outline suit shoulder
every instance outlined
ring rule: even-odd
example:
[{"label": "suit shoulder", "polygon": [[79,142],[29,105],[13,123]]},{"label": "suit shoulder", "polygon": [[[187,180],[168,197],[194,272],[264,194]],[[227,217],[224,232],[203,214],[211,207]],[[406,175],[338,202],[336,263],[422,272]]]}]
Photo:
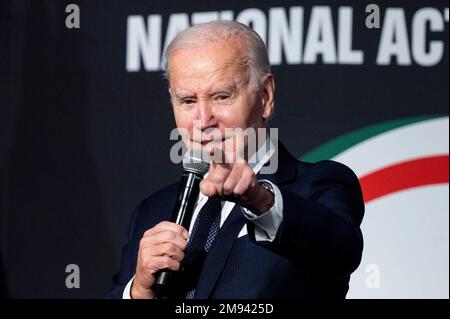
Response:
[{"label": "suit shoulder", "polygon": [[145,231],[163,220],[168,220],[171,218],[172,210],[176,197],[179,183],[173,183],[153,193],[140,202],[140,203],[136,208],[133,214],[131,224],[134,230],[134,236],[140,238]]},{"label": "suit shoulder", "polygon": [[307,175],[313,176],[319,179],[342,179],[352,181],[357,181],[358,179],[356,175],[351,168],[339,162],[331,160],[323,160],[315,163],[299,162],[301,166],[303,166],[304,173]]},{"label": "suit shoulder", "polygon": [[146,210],[150,208],[153,208],[161,206],[166,208],[169,203],[173,204],[176,198],[177,193],[179,186],[179,182],[175,182],[151,194],[142,201],[140,205],[141,209]]}]

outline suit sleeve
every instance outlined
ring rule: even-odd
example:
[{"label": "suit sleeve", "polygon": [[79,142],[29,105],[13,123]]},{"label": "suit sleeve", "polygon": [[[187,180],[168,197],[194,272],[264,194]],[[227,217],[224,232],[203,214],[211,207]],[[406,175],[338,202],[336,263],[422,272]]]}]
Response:
[{"label": "suit sleeve", "polygon": [[137,239],[134,234],[136,219],[142,205],[141,203],[134,211],[128,227],[127,243],[122,250],[120,267],[118,273],[113,276],[113,286],[110,291],[108,291],[104,298],[109,299],[122,299],[124,290],[126,286],[131,279],[134,275],[135,271],[135,263],[133,261],[136,255]]},{"label": "suit sleeve", "polygon": [[361,260],[363,245],[363,240],[360,225],[364,212],[364,204],[358,179],[352,171],[344,165],[335,162],[327,161],[316,165],[304,177],[301,188],[296,183],[280,187],[283,198],[283,218],[275,238],[271,243],[260,243],[272,251],[298,263],[305,267],[316,270],[322,270],[331,275],[347,275],[353,272],[358,266]]}]

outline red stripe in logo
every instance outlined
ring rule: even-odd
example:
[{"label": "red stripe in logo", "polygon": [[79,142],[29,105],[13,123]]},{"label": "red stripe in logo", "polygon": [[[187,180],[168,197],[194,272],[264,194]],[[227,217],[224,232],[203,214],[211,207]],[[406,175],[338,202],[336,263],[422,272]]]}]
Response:
[{"label": "red stripe in logo", "polygon": [[449,183],[449,155],[440,156],[428,157],[404,162],[393,165],[371,173],[360,178],[360,182],[362,187],[364,199],[365,203],[388,194],[411,188],[427,185]]}]

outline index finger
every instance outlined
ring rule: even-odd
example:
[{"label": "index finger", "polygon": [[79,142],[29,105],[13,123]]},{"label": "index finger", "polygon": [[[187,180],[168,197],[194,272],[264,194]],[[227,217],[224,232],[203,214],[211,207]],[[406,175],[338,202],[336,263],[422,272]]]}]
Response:
[{"label": "index finger", "polygon": [[241,130],[235,130],[235,134],[233,135],[234,145],[235,146],[234,151],[234,157],[235,163],[243,163],[245,160],[245,148],[247,135]]}]

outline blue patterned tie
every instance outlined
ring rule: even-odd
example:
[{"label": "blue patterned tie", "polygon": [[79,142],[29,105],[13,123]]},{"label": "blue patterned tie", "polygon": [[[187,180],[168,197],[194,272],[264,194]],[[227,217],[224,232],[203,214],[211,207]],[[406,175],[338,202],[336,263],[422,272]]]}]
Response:
[{"label": "blue patterned tie", "polygon": [[209,198],[208,200],[201,209],[194,224],[187,248],[183,264],[185,275],[187,293],[186,298],[191,299],[194,297],[196,284],[197,284],[204,261],[209,250],[220,228],[221,210],[222,209],[220,200],[216,198]]}]

